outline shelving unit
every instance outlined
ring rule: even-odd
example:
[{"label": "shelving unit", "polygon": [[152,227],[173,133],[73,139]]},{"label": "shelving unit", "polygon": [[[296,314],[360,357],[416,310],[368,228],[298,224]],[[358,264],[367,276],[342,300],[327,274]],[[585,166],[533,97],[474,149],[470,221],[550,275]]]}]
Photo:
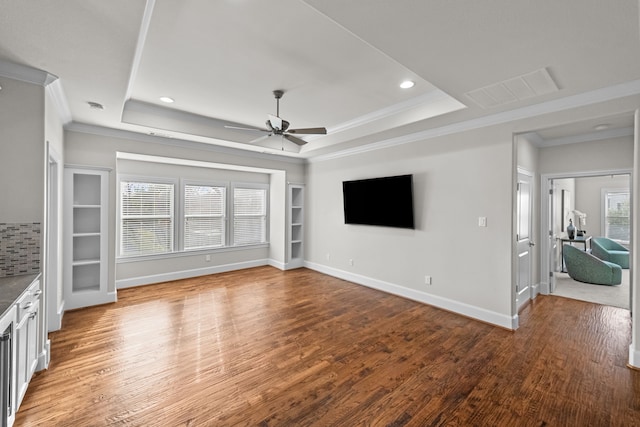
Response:
[{"label": "shelving unit", "polygon": [[289,249],[287,268],[289,269],[302,267],[304,262],[304,185],[289,184],[289,231],[288,235]]},{"label": "shelving unit", "polygon": [[105,303],[112,300],[107,293],[108,263],[108,236],[107,232],[108,220],[108,188],[109,170],[75,167],[66,167],[65,172],[65,231],[65,246],[64,292],[65,309],[70,309]]}]

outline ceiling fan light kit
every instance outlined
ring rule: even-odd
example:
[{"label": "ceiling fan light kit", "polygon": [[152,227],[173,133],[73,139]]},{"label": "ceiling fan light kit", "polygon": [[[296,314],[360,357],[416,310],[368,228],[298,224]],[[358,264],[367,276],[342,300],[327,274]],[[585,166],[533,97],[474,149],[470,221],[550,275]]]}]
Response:
[{"label": "ceiling fan light kit", "polygon": [[274,135],[279,135],[288,140],[300,146],[305,145],[307,141],[292,135],[295,134],[326,134],[327,132],[326,128],[322,127],[309,128],[289,129],[290,123],[279,116],[279,104],[280,100],[284,94],[284,90],[274,90],[273,94],[276,100],[276,116],[268,115],[268,119],[265,123],[267,129],[255,128],[251,127],[225,126],[225,128],[240,130],[266,132],[269,134],[251,142],[254,143],[267,137]]}]

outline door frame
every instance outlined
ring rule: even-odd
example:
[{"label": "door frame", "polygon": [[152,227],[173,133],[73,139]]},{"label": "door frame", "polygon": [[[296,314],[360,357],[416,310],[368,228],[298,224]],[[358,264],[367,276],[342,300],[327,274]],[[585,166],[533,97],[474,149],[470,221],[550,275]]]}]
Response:
[{"label": "door frame", "polygon": [[62,257],[61,248],[61,197],[61,187],[62,183],[61,174],[63,170],[62,158],[47,140],[46,201],[46,214],[45,218],[46,226],[45,262],[44,273],[46,308],[43,315],[45,330],[50,331],[60,330],[62,317],[61,309],[58,305],[58,299],[61,288]]},{"label": "door frame", "polygon": [[[632,219],[634,214],[633,207],[634,192],[633,187],[633,169],[608,169],[604,170],[593,170],[576,172],[556,173],[541,174],[540,192],[540,228],[539,232],[540,252],[540,293],[547,295],[551,292],[551,283],[550,276],[554,272],[551,268],[550,255],[549,233],[551,229],[550,218],[550,212],[549,193],[552,188],[551,181],[559,179],[594,177],[599,176],[628,174],[630,178],[629,182],[632,208],[631,215]],[[630,283],[633,283],[633,265],[631,265],[630,272]]]},{"label": "door frame", "polygon": [[[529,214],[528,212],[529,224],[528,226],[529,230],[529,263],[528,296],[527,302],[519,304],[518,300],[521,293],[524,295],[522,291],[518,289],[518,284],[520,275],[519,266],[519,262],[516,263],[516,281],[515,300],[516,312],[518,312],[536,296],[538,292],[538,285],[534,283],[534,261],[533,263],[535,240],[534,229],[535,197],[536,191],[535,174],[521,167],[517,167],[517,174],[516,183],[519,184],[521,175],[527,177],[530,184],[529,195]],[[519,215],[518,196],[519,189],[516,185],[516,229],[519,220],[518,215]],[[519,234],[517,228],[515,235],[516,239],[516,248],[520,247]],[[520,252],[517,248],[516,255]]]}]

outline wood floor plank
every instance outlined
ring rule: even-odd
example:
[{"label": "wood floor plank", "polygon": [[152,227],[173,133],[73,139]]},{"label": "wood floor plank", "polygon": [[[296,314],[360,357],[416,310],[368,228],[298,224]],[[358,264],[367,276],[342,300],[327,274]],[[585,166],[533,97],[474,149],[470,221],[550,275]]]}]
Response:
[{"label": "wood floor plank", "polygon": [[16,426],[253,426],[413,426],[446,425],[483,426],[631,426],[640,424],[640,372],[625,367],[631,328],[629,311],[557,297],[540,296],[520,313],[521,328],[514,332],[304,269],[283,272],[268,266],[124,290],[120,290],[118,303],[65,313],[62,330],[50,334],[53,355],[49,369],[34,376],[16,419]]}]

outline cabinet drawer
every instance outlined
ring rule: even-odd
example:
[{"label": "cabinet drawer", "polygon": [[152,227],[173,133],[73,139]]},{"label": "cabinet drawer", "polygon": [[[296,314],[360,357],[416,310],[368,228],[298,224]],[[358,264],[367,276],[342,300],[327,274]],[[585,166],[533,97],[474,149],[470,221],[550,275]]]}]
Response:
[{"label": "cabinet drawer", "polygon": [[16,302],[17,314],[18,323],[23,319],[24,315],[25,316],[36,310],[39,303],[41,292],[40,288],[39,290],[40,281],[36,280],[23,294]]}]

